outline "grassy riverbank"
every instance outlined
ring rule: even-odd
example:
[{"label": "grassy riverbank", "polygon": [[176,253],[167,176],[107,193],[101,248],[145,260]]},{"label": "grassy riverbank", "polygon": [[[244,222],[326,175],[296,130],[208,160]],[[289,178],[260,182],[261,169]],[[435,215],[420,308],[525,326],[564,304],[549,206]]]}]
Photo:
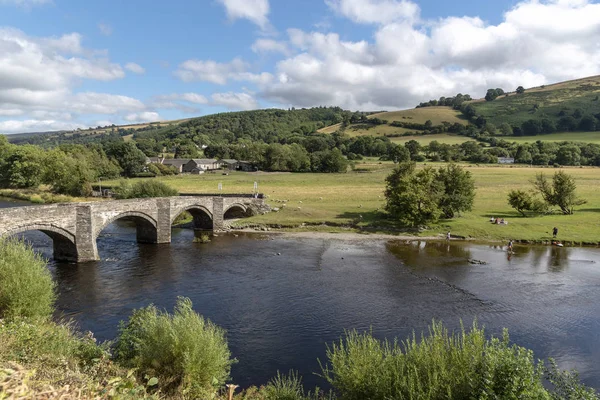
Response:
[{"label": "grassy riverbank", "polygon": [[[239,221],[241,225],[265,224],[290,230],[305,230],[338,231],[345,227],[376,232],[403,231],[387,220],[382,212],[385,202],[384,196],[385,178],[393,168],[393,163],[368,160],[357,164],[355,172],[344,174],[284,173],[232,173],[226,176],[219,174],[207,174],[199,176],[186,175],[157,178],[184,193],[215,193],[220,182],[223,187],[223,193],[250,193],[254,182],[258,182],[260,192],[267,194],[269,204],[281,211]],[[525,166],[480,166],[465,164],[466,169],[472,173],[476,183],[477,192],[473,211],[453,220],[444,221],[419,234],[425,236],[444,235],[449,229],[454,235],[485,240],[506,240],[510,238],[517,240],[542,241],[551,239],[551,229],[558,226],[560,239],[567,242],[600,244],[600,225],[596,222],[600,211],[600,198],[596,194],[600,188],[600,171],[596,168],[564,168],[577,179],[579,194],[589,202],[577,208],[575,214],[570,216],[554,215],[526,218],[521,217],[507,203],[507,193],[513,189],[530,190],[530,180],[539,172],[553,175],[555,168],[532,168]],[[505,218],[509,225],[494,225],[489,222],[491,216]],[[116,185],[117,181],[105,183]]]}]

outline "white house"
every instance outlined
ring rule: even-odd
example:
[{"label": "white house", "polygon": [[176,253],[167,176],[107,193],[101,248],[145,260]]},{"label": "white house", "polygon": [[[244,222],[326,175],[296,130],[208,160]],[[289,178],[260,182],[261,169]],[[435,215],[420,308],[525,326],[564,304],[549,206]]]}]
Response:
[{"label": "white house", "polygon": [[498,157],[498,163],[501,164],[514,164],[515,161],[514,158],[510,157]]}]

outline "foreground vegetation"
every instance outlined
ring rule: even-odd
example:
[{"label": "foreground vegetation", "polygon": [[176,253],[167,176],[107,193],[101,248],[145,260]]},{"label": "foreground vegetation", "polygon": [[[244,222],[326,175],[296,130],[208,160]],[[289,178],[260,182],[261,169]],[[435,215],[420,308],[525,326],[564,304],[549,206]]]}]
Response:
[{"label": "foreground vegetation", "polygon": [[[135,311],[127,322],[122,323],[119,335],[114,343],[97,344],[91,333],[81,334],[68,323],[50,321],[55,287],[39,258],[31,248],[15,240],[1,240],[0,248],[0,286],[10,290],[0,303],[0,386],[0,398],[113,398],[124,399],[163,398],[186,399],[224,399],[233,361],[227,343],[224,330],[194,312],[190,299],[179,298],[173,315],[150,306]],[[234,398],[242,400],[313,400],[325,399],[356,400],[417,399],[422,400],[488,398],[525,399],[598,399],[595,391],[582,385],[574,373],[560,371],[551,360],[549,370],[540,361],[536,362],[531,351],[510,343],[507,330],[501,338],[487,338],[484,331],[474,323],[472,329],[449,333],[441,323],[433,321],[428,335],[414,336],[401,343],[376,340],[370,333],[347,332],[340,340],[329,347],[319,373],[334,390],[325,394],[317,388],[312,392],[306,392],[298,375],[292,372],[286,375],[279,374],[263,387],[247,389]],[[556,388],[552,392],[543,387],[544,374]],[[37,277],[38,282],[33,290],[27,289]]]}]

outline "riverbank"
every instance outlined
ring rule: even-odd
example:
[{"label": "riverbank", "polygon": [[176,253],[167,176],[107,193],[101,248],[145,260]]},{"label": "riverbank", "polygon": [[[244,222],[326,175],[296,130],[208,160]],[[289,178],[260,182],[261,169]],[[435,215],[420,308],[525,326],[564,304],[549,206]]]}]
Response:
[{"label": "riverbank", "polygon": [[[464,168],[472,173],[476,187],[476,195],[473,210],[451,220],[443,220],[421,231],[400,227],[384,213],[385,200],[384,195],[386,177],[394,167],[394,163],[371,160],[357,163],[355,171],[343,174],[299,173],[232,172],[228,175],[213,174],[172,176],[155,178],[185,193],[215,193],[220,183],[223,193],[251,193],[255,182],[260,192],[265,194],[273,212],[238,221],[234,225],[235,229],[248,228],[264,228],[283,231],[342,232],[352,231],[361,233],[403,235],[419,237],[444,237],[449,230],[453,236],[473,240],[496,242],[505,242],[511,239],[517,242],[547,244],[552,241],[552,228],[557,227],[559,231],[558,239],[568,245],[600,245],[600,196],[595,195],[600,189],[600,170],[596,168],[564,168],[566,172],[574,176],[578,186],[578,194],[589,202],[576,208],[574,216],[556,214],[524,218],[507,204],[507,196],[510,189],[531,190],[531,181],[537,173],[553,174],[556,169],[524,166],[474,165],[465,163]],[[9,196],[38,203],[37,195],[48,198],[49,194],[14,190]],[[50,198],[48,202],[90,200],[64,197]],[[504,218],[509,224],[499,225],[490,223],[491,217]],[[118,181],[102,182],[107,186],[118,185]],[[426,163],[418,166],[431,165],[437,166],[441,164]]]}]

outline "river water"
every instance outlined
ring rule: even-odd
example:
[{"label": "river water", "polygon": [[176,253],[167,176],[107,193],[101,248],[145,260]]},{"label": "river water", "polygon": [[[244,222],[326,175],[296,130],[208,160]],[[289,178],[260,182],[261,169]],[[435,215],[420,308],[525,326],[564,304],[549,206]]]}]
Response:
[{"label": "river water", "polygon": [[[475,317],[491,334],[500,335],[503,327],[508,327],[513,341],[534,350],[536,358],[554,357],[562,368],[577,368],[586,384],[600,388],[600,255],[599,249],[517,246],[510,259],[500,247],[486,244],[375,240],[368,237],[343,240],[318,236],[306,238],[254,234],[226,235],[216,237],[208,244],[193,243],[193,231],[174,229],[171,245],[137,245],[134,227],[129,223],[117,221],[104,230],[97,241],[102,261],[83,264],[60,264],[50,261],[49,266],[58,284],[59,294],[58,307],[62,316],[74,319],[82,330],[90,330],[101,340],[114,339],[119,321],[126,319],[132,310],[153,303],[161,308],[172,309],[178,295],[191,298],[197,311],[227,330],[230,349],[239,362],[232,369],[233,382],[244,386],[264,383],[278,371],[299,370],[307,386],[323,385],[324,381],[312,372],[319,372],[318,358],[324,360],[326,344],[338,339],[345,329],[371,330],[379,338],[407,337],[414,330],[420,333],[434,318],[442,320],[451,328],[458,328],[461,319],[469,326]],[[38,251],[51,258],[51,242],[40,231],[25,234]],[[11,202],[0,202],[0,208],[16,204]],[[487,264],[473,264],[468,260],[481,260]]]}]

